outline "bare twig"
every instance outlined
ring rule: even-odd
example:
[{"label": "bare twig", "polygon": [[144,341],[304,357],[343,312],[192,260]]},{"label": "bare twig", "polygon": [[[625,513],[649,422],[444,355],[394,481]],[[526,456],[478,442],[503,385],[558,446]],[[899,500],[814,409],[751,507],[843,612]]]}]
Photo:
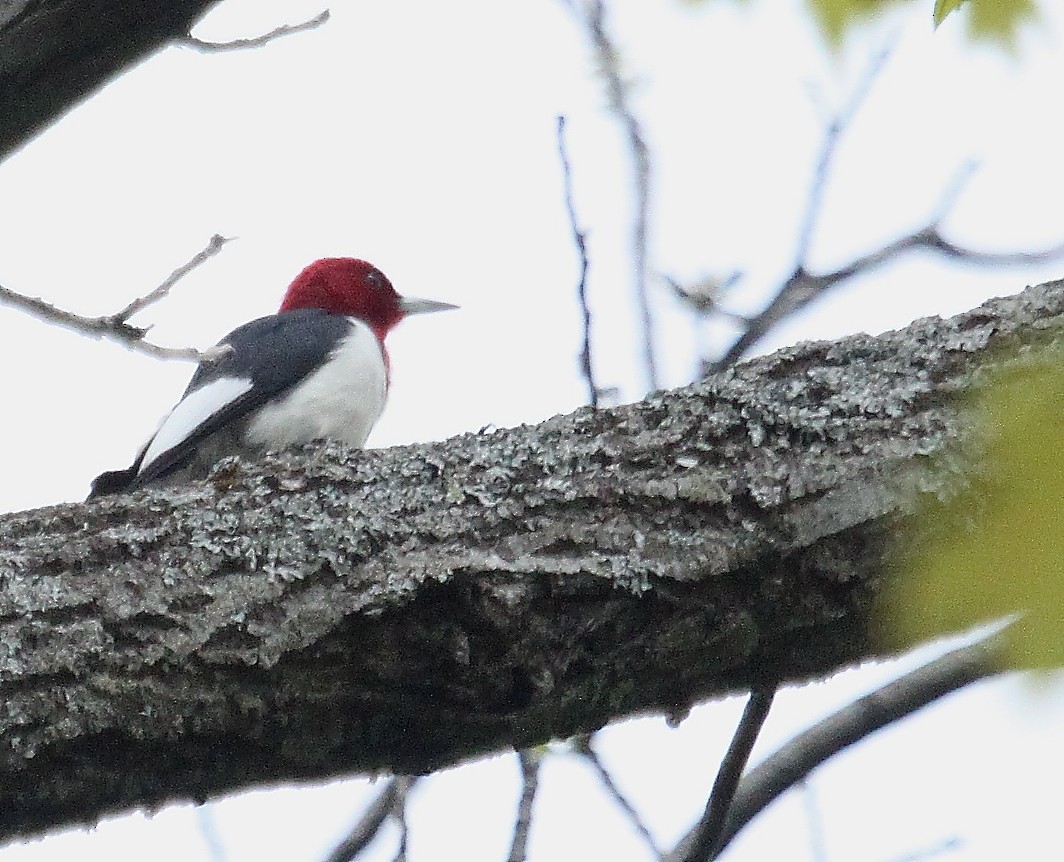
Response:
[{"label": "bare twig", "polygon": [[565,136],[565,117],[560,115],[557,119],[557,130],[559,157],[562,164],[564,196],[574,241],[580,261],[580,270],[577,288],[577,296],[581,314],[583,340],[579,359],[580,369],[588,390],[588,403],[593,407],[598,407],[599,397],[599,389],[595,381],[591,345],[591,316],[587,293],[587,277],[589,266],[586,243],[586,233],[580,229],[575,209],[570,162],[567,151]]},{"label": "bare twig", "polygon": [[959,167],[945,187],[940,197],[939,203],[934,211],[929,223],[935,226],[940,225],[952,210],[957,200],[966,187],[969,181],[979,168],[979,163],[974,159],[969,158]]},{"label": "bare twig", "polygon": [[940,855],[961,849],[963,843],[956,835],[921,849],[908,852],[903,856],[896,858],[890,862],[922,862]]},{"label": "bare twig", "polygon": [[536,749],[526,749],[518,752],[518,758],[522,779],[522,791],[510,849],[507,862],[524,862],[527,851],[527,844],[532,822],[532,809],[538,789],[539,773],[542,757]]},{"label": "bare twig", "polygon": [[804,215],[800,225],[795,261],[795,269],[803,267],[807,259],[816,223],[819,217],[823,196],[840,137],[850,125],[867,98],[892,52],[893,44],[891,43],[882,48],[873,58],[846,105],[829,123],[815,168]]},{"label": "bare twig", "polygon": [[[836,754],[880,729],[910,715],[942,697],[984,678],[995,675],[1003,670],[994,660],[999,640],[994,634],[975,643],[953,650],[850,704],[796,737],[746,775],[741,782],[716,849],[718,855],[750,821],[781,794],[803,780],[818,766]],[[683,847],[691,839],[690,835],[682,840],[679,846]]]},{"label": "bare twig", "polygon": [[[799,227],[794,269],[778,288],[773,298],[760,313],[743,321],[741,333],[718,360],[703,362],[703,374],[729,367],[740,359],[775,326],[824,294],[852,278],[863,275],[914,250],[925,249],[962,262],[985,266],[1042,263],[1061,257],[1064,253],[1064,244],[1035,252],[995,253],[966,248],[944,238],[940,228],[976,167],[974,162],[967,162],[948,184],[932,216],[924,226],[830,272],[819,274],[810,273],[808,258],[826,187],[840,139],[865,103],[890,54],[889,46],[876,55],[846,105],[830,122],[815,167],[804,214]],[[726,314],[718,307],[714,311]]]},{"label": "bare twig", "polygon": [[233,40],[226,42],[212,42],[199,39],[190,34],[183,39],[180,44],[203,53],[219,53],[261,47],[277,39],[297,33],[314,29],[324,24],[330,17],[330,11],[325,9],[315,17],[303,22],[291,25],[282,25],[260,36]]},{"label": "bare twig", "polygon": [[734,736],[720,767],[705,810],[699,822],[670,855],[670,862],[701,862],[715,857],[723,843],[723,837],[735,794],[753,746],[769,712],[777,688],[774,684],[752,689]]},{"label": "bare twig", "polygon": [[399,828],[399,843],[395,854],[393,858],[395,862],[407,862],[409,839],[409,827],[406,808],[406,795],[398,803],[394,812]]},{"label": "bare twig", "polygon": [[135,300],[114,314],[96,317],[83,316],[62,309],[40,298],[27,296],[0,286],[0,303],[16,308],[40,320],[55,324],[92,338],[105,338],[122,344],[132,350],[159,358],[204,361],[215,357],[217,353],[189,348],[171,348],[155,344],[146,340],[148,328],[135,326],[128,322],[129,317],[165,297],[178,281],[220,251],[228,239],[215,234],[205,248],[176,270],[159,286],[147,294]]},{"label": "bare twig", "polygon": [[394,815],[405,806],[406,797],[419,779],[416,777],[400,776],[389,780],[343,840],[331,852],[323,862],[351,862],[374,840],[389,817]]},{"label": "bare twig", "polygon": [[618,788],[593,747],[591,735],[584,734],[574,737],[570,741],[573,751],[585,759],[596,773],[610,796],[626,814],[656,858],[662,861],[663,857],[648,829],[636,810]]},{"label": "bare twig", "polygon": [[685,306],[702,318],[715,314],[744,322],[748,319],[744,316],[730,311],[721,305],[723,298],[743,277],[743,272],[736,270],[724,276],[706,275],[696,281],[682,282],[667,274],[659,275],[673,292],[674,296]]},{"label": "bare twig", "polygon": [[111,316],[112,320],[119,323],[125,323],[131,317],[148,306],[166,297],[174,286],[184,277],[219,252],[224,245],[232,239],[215,234],[210,239],[206,247],[186,262],[177,268],[157,287],[147,294],[134,300],[118,312]]},{"label": "bare twig", "polygon": [[[623,79],[619,54],[606,28],[604,0],[586,0],[582,5],[586,11],[577,13],[587,30],[597,54],[602,73],[605,79],[611,107],[623,126],[631,155],[634,182],[635,210],[633,229],[633,261],[635,296],[642,332],[642,358],[646,374],[648,389],[655,390],[659,388],[653,319],[648,290],[647,266],[650,190],[650,166],[649,153],[640,124],[631,106],[628,84]],[[575,11],[577,4],[569,4]]]},{"label": "bare twig", "polygon": [[824,274],[813,274],[803,269],[795,271],[787,280],[772,302],[757,316],[749,320],[746,331],[737,339],[720,360],[713,362],[707,370],[719,370],[735,363],[776,324],[849,279],[866,274],[912,251],[927,250],[963,263],[986,266],[1029,265],[1048,262],[1064,257],[1064,243],[1040,250],[1015,252],[989,252],[965,247],[943,237],[936,225],[929,225],[858,258],[835,270]]}]

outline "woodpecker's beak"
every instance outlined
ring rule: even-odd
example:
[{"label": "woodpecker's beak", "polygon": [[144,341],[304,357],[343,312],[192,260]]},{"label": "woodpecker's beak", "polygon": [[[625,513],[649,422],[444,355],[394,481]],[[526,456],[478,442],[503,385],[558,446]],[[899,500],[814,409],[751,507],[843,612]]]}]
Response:
[{"label": "woodpecker's beak", "polygon": [[411,315],[429,313],[433,312],[457,309],[458,306],[444,302],[428,299],[412,297],[400,297],[400,308],[404,315]]}]

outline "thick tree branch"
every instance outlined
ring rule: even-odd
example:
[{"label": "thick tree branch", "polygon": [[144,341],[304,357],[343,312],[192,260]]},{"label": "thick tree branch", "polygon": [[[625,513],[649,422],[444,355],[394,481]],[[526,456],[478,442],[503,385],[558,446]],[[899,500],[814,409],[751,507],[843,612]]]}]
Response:
[{"label": "thick tree branch", "polygon": [[0,5],[0,160],[6,156],[47,125],[137,61],[169,43],[184,38],[197,20],[216,4],[218,0],[11,0]]},{"label": "thick tree branch", "polygon": [[949,320],[925,319],[895,333],[800,345],[636,404],[597,412],[588,408],[529,427],[458,437],[443,443],[350,453],[327,447],[269,455],[257,463],[223,460],[206,483],[6,516],[0,526],[0,837],[93,821],[108,812],[207,797],[257,784],[384,770],[411,775],[509,746],[520,748],[594,729],[621,716],[652,711],[683,712],[690,704],[771,678],[805,680],[884,652],[874,637],[873,606],[890,571],[899,534],[916,542],[933,526],[918,513],[920,498],[949,499],[981,469],[970,417],[955,405],[995,366],[1033,362],[1064,341],[1064,281],[1032,288]]}]

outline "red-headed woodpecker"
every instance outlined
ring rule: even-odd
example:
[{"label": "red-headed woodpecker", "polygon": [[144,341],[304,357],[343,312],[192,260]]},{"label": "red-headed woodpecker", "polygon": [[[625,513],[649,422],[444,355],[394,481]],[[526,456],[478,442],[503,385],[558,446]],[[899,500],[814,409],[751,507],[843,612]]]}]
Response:
[{"label": "red-headed woodpecker", "polygon": [[389,362],[383,339],[405,316],[456,308],[448,303],[399,296],[383,273],[366,261],[350,258],[326,258],[307,266],[288,287],[278,313],[251,321],[230,332],[214,349],[215,357],[200,363],[184,394],[128,469],[103,473],[94,480],[89,498],[131,490],[153,483],[178,481],[203,476],[223,455],[252,453],[325,438],[361,448],[384,408],[389,382]]}]

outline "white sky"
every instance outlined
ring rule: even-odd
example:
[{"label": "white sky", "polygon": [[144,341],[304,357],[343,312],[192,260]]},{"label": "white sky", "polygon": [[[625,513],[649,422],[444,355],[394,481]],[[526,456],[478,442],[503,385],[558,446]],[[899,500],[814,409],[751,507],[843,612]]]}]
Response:
[{"label": "white sky", "polygon": [[[629,180],[623,149],[586,44],[558,0],[367,1],[337,6],[327,27],[249,52],[210,56],[172,47],[130,72],[0,166],[0,284],[88,314],[108,313],[148,290],[218,233],[239,238],[141,318],[163,344],[208,346],[236,324],[274,309],[288,280],[307,262],[322,255],[356,255],[376,262],[403,292],[460,303],[462,312],[406,322],[391,338],[394,391],[371,445],[382,446],[543,419],[581,404],[575,256],[562,201],[554,118],[567,115],[579,217],[590,230],[595,357],[600,380],[632,400],[642,395],[628,274]],[[825,56],[800,5],[614,1],[611,20],[632,76],[655,167],[652,267],[683,279],[740,268],[747,274],[735,308],[754,310],[791,266],[797,227],[826,113],[844,101],[871,53],[895,32],[900,45],[841,147],[814,245],[813,266],[833,266],[924,223],[959,166],[973,156],[982,164],[946,224],[950,237],[988,249],[1034,248],[1064,239],[1064,130],[1058,110],[1064,18],[1057,7],[1021,44],[1018,60],[964,43],[957,20],[931,33],[929,1],[866,31],[837,59]],[[838,757],[811,779],[828,860],[885,862],[956,837],[962,844],[941,859],[1059,858],[1057,780],[1063,769],[1060,695],[1005,681],[976,687]],[[0,508],[13,511],[82,497],[95,473],[124,465],[184,387],[190,366],[149,359],[49,327],[0,307],[0,360],[6,368]],[[198,810],[186,805],[0,850],[0,862],[90,858],[211,860],[199,821],[211,818],[228,860],[318,859],[354,818],[370,792],[363,781],[320,788],[249,793]],[[677,731],[655,718],[620,725],[599,737],[605,757],[663,845],[671,845],[699,812],[742,701],[700,707]],[[765,350],[797,340],[892,328],[931,313],[950,314],[1064,272],[1064,263],[1039,270],[971,271],[919,256],[829,298],[779,330]],[[413,798],[411,859],[504,859],[518,792],[514,758],[498,757],[432,778]],[[650,858],[577,761],[558,755],[546,767],[531,845],[532,860]],[[765,730],[764,751],[907,666],[878,665],[783,694]],[[792,793],[736,842],[730,859],[813,859],[804,800]],[[228,0],[196,32],[204,39],[247,37],[318,13],[319,2]],[[666,293],[655,286],[654,302],[668,385],[690,379],[695,339],[722,338],[721,330],[698,334]],[[390,859],[394,833],[369,858]]]}]

